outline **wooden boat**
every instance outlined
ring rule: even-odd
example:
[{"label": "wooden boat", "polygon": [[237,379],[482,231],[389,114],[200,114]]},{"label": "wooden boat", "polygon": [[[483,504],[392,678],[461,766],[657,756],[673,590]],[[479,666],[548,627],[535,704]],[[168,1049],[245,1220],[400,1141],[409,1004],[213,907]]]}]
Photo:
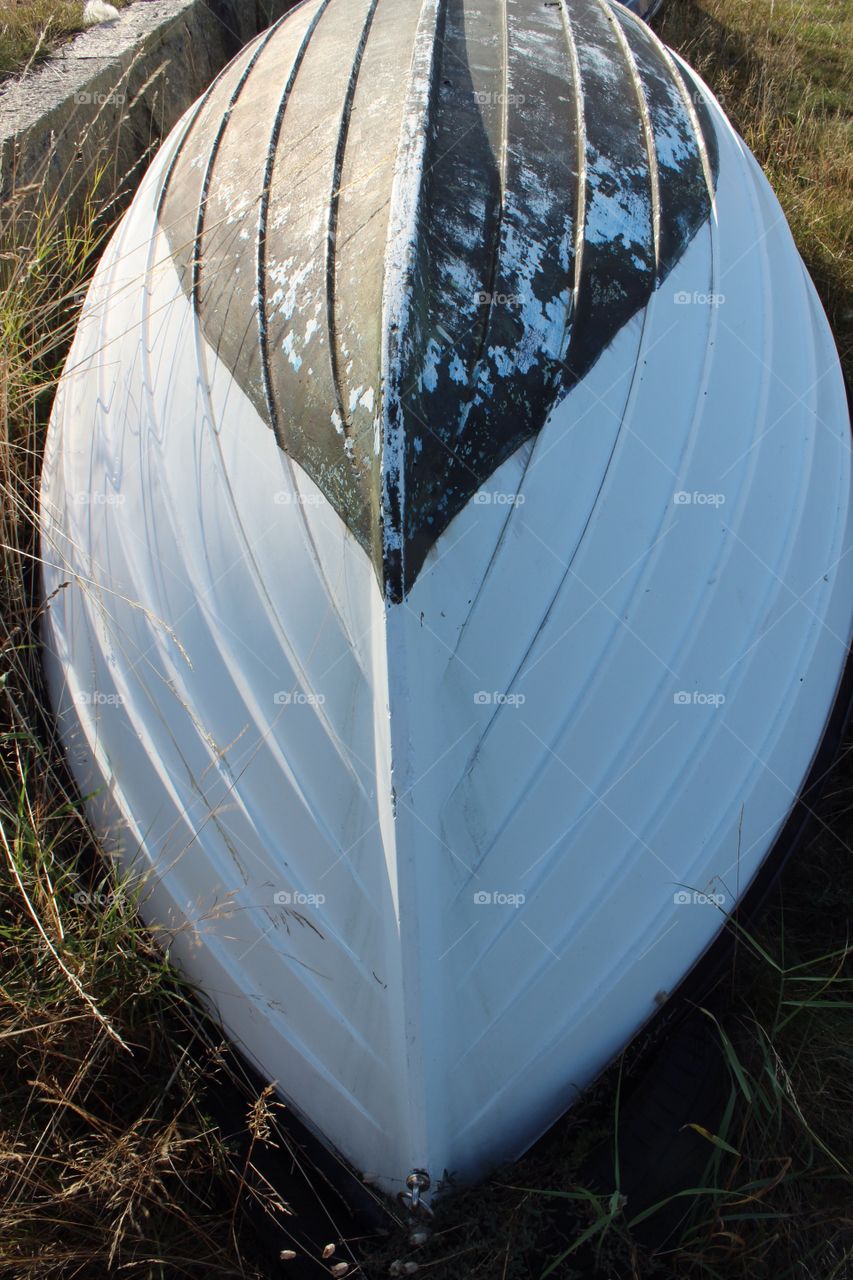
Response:
[{"label": "wooden boat", "polygon": [[388,1192],[402,1191],[413,1170],[468,1179],[525,1150],[649,1019],[711,944],[772,850],[809,772],[839,690],[851,626],[850,434],[843,382],[828,325],[769,184],[705,85],[635,17],[602,1],[307,0],[239,55],[165,142],[96,272],[56,402],[44,466],[42,516],[48,674],[59,724],[93,823],[125,872],[139,877],[143,913],[236,1042],[338,1153]]},{"label": "wooden boat", "polygon": [[649,21],[659,12],[662,4],[662,0],[622,0],[622,3],[632,12],[643,18],[644,20]]}]

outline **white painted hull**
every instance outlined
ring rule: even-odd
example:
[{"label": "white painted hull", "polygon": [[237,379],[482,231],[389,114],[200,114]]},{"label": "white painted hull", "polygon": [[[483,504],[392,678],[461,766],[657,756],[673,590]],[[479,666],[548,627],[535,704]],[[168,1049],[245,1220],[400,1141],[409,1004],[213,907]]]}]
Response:
[{"label": "white painted hull", "polygon": [[669,276],[530,440],[507,459],[439,536],[403,602],[384,601],[369,558],[312,479],[287,455],[202,334],[154,214],[180,127],[160,154],[97,272],[55,407],[42,482],[49,685],[71,761],[94,823],[125,867],[144,878],[142,910],[228,1031],[299,1112],[360,1171],[396,1193],[413,1167],[470,1178],[526,1149],[630,1039],[706,949],[767,855],[804,781],[838,690],[851,624],[850,442],[843,386],[830,333],[777,204],[756,165],[708,95],[721,161],[714,209]]},{"label": "white painted hull", "polygon": [[662,0],[621,0],[629,10],[646,21],[650,21],[658,12],[662,4]]}]

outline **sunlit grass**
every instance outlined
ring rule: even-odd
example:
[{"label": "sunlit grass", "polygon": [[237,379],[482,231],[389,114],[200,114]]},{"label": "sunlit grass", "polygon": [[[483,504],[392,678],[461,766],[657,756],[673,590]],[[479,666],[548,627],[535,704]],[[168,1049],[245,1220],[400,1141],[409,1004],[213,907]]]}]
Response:
[{"label": "sunlit grass", "polygon": [[217,1044],[188,993],[151,942],[137,915],[133,896],[99,857],[46,714],[39,651],[40,603],[35,515],[45,423],[57,376],[72,335],[84,287],[114,216],[99,173],[92,173],[81,218],[69,223],[63,205],[42,195],[4,208],[0,240],[0,788],[0,1276],[99,1277],[112,1272],[141,1277],[258,1275],[233,1234],[240,1191],[221,1135],[204,1114],[200,1081],[215,1075]]},{"label": "sunlit grass", "polygon": [[844,0],[668,0],[658,24],[658,33],[706,79],[765,171],[781,203],[797,243],[830,318],[849,381],[853,374],[853,5]]},{"label": "sunlit grass", "polygon": [[[43,59],[67,38],[83,29],[84,0],[4,0],[0,7],[0,77],[19,72]],[[130,0],[109,0],[117,8],[122,8]]]}]

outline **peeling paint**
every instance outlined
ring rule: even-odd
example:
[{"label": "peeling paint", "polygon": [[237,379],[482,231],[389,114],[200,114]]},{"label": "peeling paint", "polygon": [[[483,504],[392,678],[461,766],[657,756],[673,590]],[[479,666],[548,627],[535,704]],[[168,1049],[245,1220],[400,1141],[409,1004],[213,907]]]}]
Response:
[{"label": "peeling paint", "polygon": [[[589,370],[625,324],[645,305],[709,215],[718,159],[711,117],[666,51],[643,25],[595,0],[566,0],[548,6],[529,0],[492,7],[466,0],[430,0],[394,12],[400,38],[394,50],[384,47],[383,79],[394,89],[381,103],[358,99],[361,62],[374,56],[373,29],[393,0],[362,0],[349,8],[322,2],[312,10],[296,10],[288,33],[260,54],[242,89],[226,81],[190,130],[186,158],[175,163],[160,216],[189,288],[188,258],[199,253],[201,328],[275,431],[277,440],[307,471],[371,557],[388,600],[400,600],[411,587],[434,540],[503,461],[541,428],[553,407]],[[300,67],[333,51],[340,76],[329,79],[326,111],[301,98]],[[376,147],[375,161],[359,171],[349,132],[366,104],[380,126],[360,135],[360,147]],[[210,224],[198,237],[200,184],[209,167]],[[358,177],[338,204],[335,193],[351,160]],[[211,157],[222,121],[222,156]],[[246,288],[263,260],[257,288]]]}]

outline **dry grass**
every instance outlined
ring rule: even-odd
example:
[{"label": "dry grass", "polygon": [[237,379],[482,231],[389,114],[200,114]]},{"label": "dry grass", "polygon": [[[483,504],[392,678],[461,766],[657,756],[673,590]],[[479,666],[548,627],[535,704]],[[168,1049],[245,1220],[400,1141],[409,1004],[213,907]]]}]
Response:
[{"label": "dry grass", "polygon": [[132,899],[96,850],[47,715],[39,652],[40,614],[35,511],[46,418],[87,280],[116,211],[99,193],[102,175],[94,174],[84,215],[72,226],[56,204],[43,199],[5,207],[0,228],[0,852],[0,1073],[0,1277],[41,1277],[257,1277],[257,1252],[244,1221],[247,1206],[284,1213],[254,1165],[256,1150],[267,1145],[268,1109],[240,1085],[231,1142],[205,1112],[205,1089],[229,1086],[219,1037],[143,929]]},{"label": "dry grass", "polygon": [[[674,1205],[658,1203],[643,1221],[617,1179],[605,1188],[590,1181],[588,1157],[601,1141],[609,1146],[618,1134],[618,1067],[529,1156],[479,1190],[454,1197],[441,1211],[433,1239],[416,1250],[401,1235],[369,1255],[368,1275],[386,1275],[391,1258],[415,1259],[432,1280],[544,1280],[545,1275],[580,1280],[850,1280],[853,1275],[853,914],[853,756],[848,746],[832,773],[819,813],[818,835],[786,871],[757,938],[740,937],[735,970],[717,997],[731,1084],[717,1131],[708,1141],[708,1165],[697,1181],[705,1190],[679,1199],[685,1217],[675,1236],[655,1244],[656,1224]],[[848,0],[667,0],[656,29],[709,83],[773,184],[830,319],[849,381],[853,376],[853,9]],[[623,1086],[632,1084],[629,1054]]]},{"label": "dry grass", "polygon": [[5,0],[0,16],[0,76],[21,70],[30,62],[45,56],[58,41],[82,29],[83,0],[37,0],[33,3]]},{"label": "dry grass", "polygon": [[830,318],[849,381],[853,380],[853,57],[853,7],[848,0],[668,0],[657,30],[708,82],[765,171],[781,203],[797,243]]},{"label": "dry grass", "polygon": [[[23,70],[28,65],[45,57],[65,39],[81,30],[84,5],[83,0],[3,0],[0,10],[0,77]],[[108,0],[118,9],[130,0]]]}]

